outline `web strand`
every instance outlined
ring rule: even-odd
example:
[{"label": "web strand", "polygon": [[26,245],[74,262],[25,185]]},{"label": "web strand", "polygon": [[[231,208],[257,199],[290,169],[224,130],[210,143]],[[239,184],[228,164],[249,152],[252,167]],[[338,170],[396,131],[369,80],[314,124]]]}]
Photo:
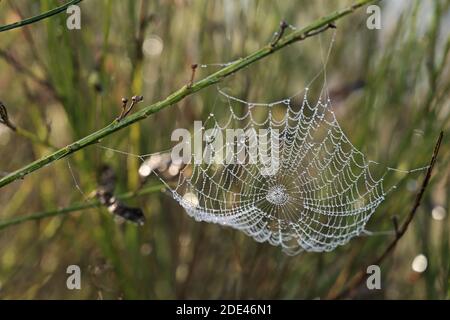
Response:
[{"label": "web strand", "polygon": [[71,165],[69,160],[66,160],[71,177],[73,181],[75,187],[79,192],[82,196],[84,200],[84,201],[88,202],[89,201],[89,197],[86,196],[77,180],[74,172]]}]

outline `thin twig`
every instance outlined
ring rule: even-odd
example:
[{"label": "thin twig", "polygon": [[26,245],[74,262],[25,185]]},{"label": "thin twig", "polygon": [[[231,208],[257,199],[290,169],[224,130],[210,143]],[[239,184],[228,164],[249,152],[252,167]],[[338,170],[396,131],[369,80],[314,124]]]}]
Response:
[{"label": "thin twig", "polygon": [[121,121],[124,117],[127,109],[128,98],[122,98],[122,109],[120,114],[118,118],[117,117],[117,121]]},{"label": "thin twig", "polygon": [[[102,206],[99,200],[94,200],[87,202],[77,203],[67,207],[43,212],[27,215],[17,217],[10,219],[4,220],[0,220],[0,230],[4,229],[11,226],[20,224],[24,222],[38,220],[51,217],[58,216],[88,209]],[[136,192],[128,192],[117,196],[118,199],[123,200],[130,199],[136,197],[154,193],[158,192],[164,189],[166,185],[160,184],[144,188]]]},{"label": "thin twig", "polygon": [[127,116],[132,110],[135,105],[140,102],[143,101],[144,97],[142,96],[133,96],[132,99],[132,101],[128,109],[126,108],[128,100],[124,98],[122,100],[123,105],[122,106],[122,111],[120,115],[117,119],[118,123],[119,122]]},{"label": "thin twig", "polygon": [[51,83],[47,79],[43,79],[35,74],[31,69],[20,63],[13,53],[8,52],[4,50],[0,49],[0,58],[2,58],[13,68],[18,72],[21,73],[40,86],[46,88],[51,95],[57,100],[61,102],[62,99],[57,92]]},{"label": "thin twig", "polygon": [[25,75],[38,84],[44,87],[49,88],[51,84],[47,81],[39,77],[31,71],[31,70],[21,63],[19,61],[14,53],[11,53],[2,49],[0,49],[0,57],[2,58],[11,66],[17,71]]},{"label": "thin twig", "polygon": [[325,25],[329,29],[329,24],[336,20],[354,12],[357,9],[369,3],[376,2],[380,0],[360,0],[351,6],[319,19],[315,21],[306,27],[292,32],[279,40],[276,45],[272,46],[268,45],[254,52],[246,57],[236,61],[203,79],[197,82],[189,89],[186,85],[163,100],[150,105],[127,117],[120,122],[114,121],[109,125],[53,153],[35,161],[1,179],[0,180],[0,188],[18,179],[22,179],[27,175],[53,162],[61,159],[90,145],[98,143],[101,139],[114,133],[159,111],[178,102],[200,90],[218,83],[227,77],[291,44],[305,39],[310,36],[314,30],[321,30]]},{"label": "thin twig", "polygon": [[333,23],[332,23],[327,24],[327,25],[315,30],[310,31],[312,32],[307,33],[307,37],[309,37],[314,36],[327,30],[328,29],[336,29],[336,25]]},{"label": "thin twig", "polygon": [[386,248],[381,255],[365,266],[349,281],[349,284],[346,289],[336,294],[330,294],[327,299],[341,299],[351,297],[354,293],[361,285],[368,276],[366,271],[368,266],[373,265],[380,265],[393,250],[406,232],[411,222],[415,216],[420,205],[424,194],[429,182],[436,162],[443,136],[443,132],[441,132],[437,141],[431,158],[430,163],[420,189],[416,196],[413,207],[411,209],[402,225],[397,228],[395,237],[392,241]]},{"label": "thin twig", "polygon": [[191,88],[192,87],[194,83],[196,70],[198,66],[198,64],[192,64],[191,67],[191,77],[189,82],[187,86],[189,88]]},{"label": "thin twig", "polygon": [[[31,33],[29,26],[27,27],[21,28],[21,32],[22,32],[27,43],[29,47],[29,51],[33,57],[33,58],[45,72],[47,75],[48,71],[47,68],[41,57],[38,53],[37,47],[34,39],[32,34]],[[12,1],[7,2],[10,6],[19,17],[22,21],[24,18],[24,14],[23,16],[22,12],[17,4],[12,2]]]},{"label": "thin twig", "polygon": [[395,236],[398,237],[399,237],[399,225],[398,218],[395,214],[395,216],[393,216],[392,220],[394,227]]},{"label": "thin twig", "polygon": [[4,125],[14,132],[14,133],[31,141],[37,144],[39,144],[54,150],[58,149],[46,140],[42,139],[36,134],[20,127],[12,123],[10,119],[9,118],[6,106],[0,101],[0,125]]},{"label": "thin twig", "polygon": [[278,42],[283,36],[286,29],[289,25],[284,20],[280,22],[279,30],[276,34],[276,35],[275,39],[271,42],[271,47],[275,46]]},{"label": "thin twig", "polygon": [[60,13],[66,10],[69,6],[77,4],[83,0],[72,0],[65,4],[41,14],[35,16],[30,18],[26,19],[10,24],[2,26],[0,26],[0,32],[2,32],[13,29],[17,28],[30,24],[34,23]]}]

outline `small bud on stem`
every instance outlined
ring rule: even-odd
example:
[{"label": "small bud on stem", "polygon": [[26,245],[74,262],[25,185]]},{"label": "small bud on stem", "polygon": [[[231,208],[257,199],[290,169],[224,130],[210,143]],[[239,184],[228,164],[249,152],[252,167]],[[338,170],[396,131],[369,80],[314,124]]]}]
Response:
[{"label": "small bud on stem", "polygon": [[190,80],[187,86],[189,88],[191,88],[194,82],[195,77],[195,73],[198,66],[198,64],[193,64],[192,63],[191,68],[192,71]]},{"label": "small bud on stem", "polygon": [[287,22],[283,20],[280,23],[279,30],[275,35],[275,39],[270,43],[271,47],[274,47],[282,37],[287,27],[289,26]]},{"label": "small bud on stem", "polygon": [[123,98],[121,99],[122,103],[122,109],[121,113],[117,119],[118,123],[120,121],[128,115],[131,111],[135,104],[139,103],[139,102],[143,101],[144,97],[141,95],[137,96],[133,96],[131,99],[132,101],[130,105],[127,110],[128,98]]}]

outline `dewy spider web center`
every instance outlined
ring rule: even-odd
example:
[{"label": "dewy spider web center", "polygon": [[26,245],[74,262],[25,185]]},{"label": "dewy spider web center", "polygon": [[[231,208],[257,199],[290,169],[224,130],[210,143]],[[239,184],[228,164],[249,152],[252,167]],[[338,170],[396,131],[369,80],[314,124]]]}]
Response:
[{"label": "dewy spider web center", "polygon": [[287,203],[290,197],[286,189],[283,185],[275,185],[277,186],[270,187],[266,195],[266,199],[271,203],[279,206],[283,205]]}]

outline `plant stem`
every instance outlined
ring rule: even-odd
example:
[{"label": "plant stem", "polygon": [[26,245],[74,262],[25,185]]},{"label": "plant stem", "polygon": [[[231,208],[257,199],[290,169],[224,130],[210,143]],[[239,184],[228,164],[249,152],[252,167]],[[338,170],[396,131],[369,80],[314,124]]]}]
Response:
[{"label": "plant stem", "polygon": [[186,97],[200,90],[220,82],[225,78],[246,67],[295,42],[304,40],[309,37],[317,34],[317,30],[325,31],[330,24],[338,19],[351,13],[366,4],[378,1],[380,0],[360,0],[351,6],[319,19],[307,26],[299,30],[294,31],[278,40],[273,46],[269,44],[251,54],[244,58],[240,59],[190,86],[186,85],[170,95],[165,99],[148,106],[129,116],[119,122],[115,121],[103,128],[53,153],[35,161],[1,179],[0,180],[0,188],[18,179],[23,179],[26,175],[67,156],[92,144],[98,143],[101,139],[138,121],[142,120],[166,107],[170,106],[180,101]]},{"label": "plant stem", "polygon": [[406,232],[409,226],[416,214],[421,202],[426,189],[429,183],[434,166],[436,162],[443,137],[443,132],[441,132],[435,146],[430,162],[429,166],[419,192],[417,193],[414,204],[402,225],[400,227],[396,226],[396,233],[395,237],[386,248],[380,256],[368,264],[349,280],[349,284],[346,288],[337,294],[332,293],[326,298],[331,300],[347,298],[352,296],[356,290],[364,281],[368,276],[367,271],[367,267],[371,265],[380,265],[394,249],[399,241]]},{"label": "plant stem", "polygon": [[[39,220],[45,218],[53,217],[87,209],[101,206],[101,203],[97,200],[93,200],[88,202],[77,203],[70,206],[64,208],[51,210],[13,218],[5,220],[0,220],[0,230],[4,229],[11,226],[23,223],[23,222]],[[118,199],[124,200],[136,197],[154,193],[158,192],[164,189],[166,185],[160,184],[144,188],[136,192],[128,192],[117,196]]]},{"label": "plant stem", "polygon": [[10,24],[2,26],[0,26],[0,32],[2,32],[17,28],[22,27],[26,25],[34,23],[60,13],[66,10],[69,6],[74,5],[82,1],[83,0],[73,0],[63,5],[36,16],[29,18]]}]

